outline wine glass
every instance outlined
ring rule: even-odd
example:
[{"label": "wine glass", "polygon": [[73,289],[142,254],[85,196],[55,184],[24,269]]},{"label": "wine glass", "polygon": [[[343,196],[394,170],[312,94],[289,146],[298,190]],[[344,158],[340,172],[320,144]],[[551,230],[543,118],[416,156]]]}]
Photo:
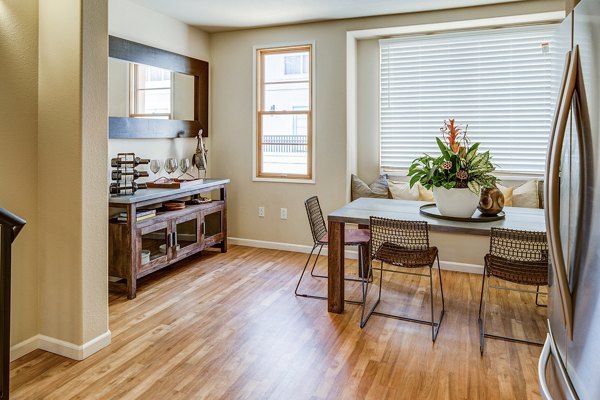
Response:
[{"label": "wine glass", "polygon": [[165,171],[169,174],[171,174],[176,171],[178,167],[178,163],[176,159],[174,158],[167,158],[164,165]]},{"label": "wine glass", "polygon": [[150,170],[156,175],[162,169],[162,165],[160,160],[156,159],[152,159],[150,163]]},{"label": "wine glass", "polygon": [[183,174],[187,174],[185,173],[190,169],[191,165],[189,158],[182,158],[180,162],[180,169]]}]

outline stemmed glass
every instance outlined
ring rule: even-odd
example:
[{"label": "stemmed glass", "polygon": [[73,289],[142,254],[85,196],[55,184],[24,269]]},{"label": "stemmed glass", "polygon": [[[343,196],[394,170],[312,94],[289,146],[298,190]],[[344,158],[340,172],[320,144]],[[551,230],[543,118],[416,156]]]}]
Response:
[{"label": "stemmed glass", "polygon": [[164,165],[165,171],[169,174],[171,174],[176,171],[178,167],[178,163],[176,159],[174,158],[167,158]]},{"label": "stemmed glass", "polygon": [[191,163],[189,159],[190,158],[182,158],[180,162],[180,169],[182,173],[182,174],[180,177],[180,178],[186,175],[188,175],[193,178],[193,176],[186,172],[191,169]]},{"label": "stemmed glass", "polygon": [[160,160],[156,159],[152,159],[150,163],[150,169],[155,175],[162,169],[162,165]]}]

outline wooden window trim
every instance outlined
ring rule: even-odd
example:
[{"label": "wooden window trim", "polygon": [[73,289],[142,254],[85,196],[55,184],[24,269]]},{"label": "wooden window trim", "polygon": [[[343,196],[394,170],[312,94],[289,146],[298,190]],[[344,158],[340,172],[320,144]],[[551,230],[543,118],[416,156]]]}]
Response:
[{"label": "wooden window trim", "polygon": [[[256,68],[256,147],[256,156],[256,178],[280,179],[304,181],[313,179],[313,99],[313,44],[298,45],[264,48],[257,48],[255,57],[258,68]],[[266,143],[263,141],[262,120],[265,115],[291,115],[306,116],[307,120],[307,174],[296,174],[268,173],[262,171],[262,145]],[[266,111],[264,105],[265,82],[264,75],[265,71],[264,66],[264,59],[266,55],[291,53],[296,53],[299,52],[308,52],[308,80],[292,80],[284,82],[272,82],[267,84],[286,83],[303,83],[308,82],[309,97],[308,110],[287,111]]]},{"label": "wooden window trim", "polygon": [[[137,118],[144,117],[152,118],[155,117],[166,117],[169,119],[173,119],[173,71],[170,71],[171,77],[171,83],[169,87],[157,88],[146,88],[140,89],[138,86],[138,81],[137,77],[139,73],[138,68],[141,64],[129,63],[131,85],[130,83],[129,98],[130,109],[129,112],[129,117]],[[162,90],[169,89],[170,91],[171,113],[138,113],[137,94],[140,91]]]}]

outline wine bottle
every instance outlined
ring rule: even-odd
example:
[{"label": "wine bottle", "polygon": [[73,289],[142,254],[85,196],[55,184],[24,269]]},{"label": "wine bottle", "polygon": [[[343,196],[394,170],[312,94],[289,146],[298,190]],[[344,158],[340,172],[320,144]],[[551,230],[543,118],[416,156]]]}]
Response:
[{"label": "wine bottle", "polygon": [[144,183],[137,183],[133,181],[126,185],[122,185],[122,186],[117,183],[112,183],[111,182],[109,192],[110,190],[110,194],[120,194],[129,192],[132,194],[136,192],[137,190],[142,189],[146,189],[147,187],[148,186]]},{"label": "wine bottle", "polygon": [[139,157],[136,157],[132,159],[114,158],[111,159],[111,167],[115,167],[130,166],[135,167],[139,165],[148,164],[150,163],[150,159],[143,159]]},{"label": "wine bottle", "polygon": [[113,180],[119,180],[124,179],[127,177],[132,177],[132,179],[137,179],[141,177],[148,177],[149,175],[150,174],[146,171],[136,171],[138,170],[122,171],[116,170],[111,172],[112,181]]}]

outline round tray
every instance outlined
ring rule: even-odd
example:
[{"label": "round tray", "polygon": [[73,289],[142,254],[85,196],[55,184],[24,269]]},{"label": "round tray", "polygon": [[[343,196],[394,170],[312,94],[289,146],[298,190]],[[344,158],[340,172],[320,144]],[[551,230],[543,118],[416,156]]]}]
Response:
[{"label": "round tray", "polygon": [[437,208],[435,203],[431,203],[420,206],[420,212],[421,214],[429,217],[453,221],[466,222],[489,222],[501,220],[505,218],[505,211],[500,211],[496,216],[486,216],[482,214],[478,211],[471,217],[464,218],[460,217],[445,216],[441,214]]}]

